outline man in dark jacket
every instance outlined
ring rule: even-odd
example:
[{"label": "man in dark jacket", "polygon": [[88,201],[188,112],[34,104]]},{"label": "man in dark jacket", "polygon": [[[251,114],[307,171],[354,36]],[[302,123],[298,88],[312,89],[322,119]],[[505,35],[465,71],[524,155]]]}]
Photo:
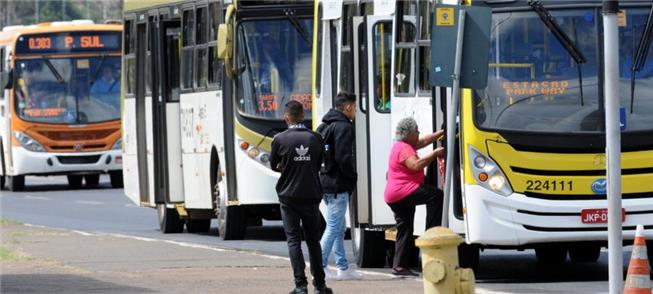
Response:
[{"label": "man in dark jacket", "polygon": [[288,126],[287,130],[274,137],[270,157],[270,165],[273,170],[282,173],[276,186],[280,204],[281,214],[288,244],[290,258],[295,280],[295,289],[289,294],[297,294],[308,293],[305,271],[305,263],[301,247],[301,232],[300,221],[303,226],[304,237],[309,251],[311,272],[313,276],[314,293],[334,293],[325,285],[325,276],[322,265],[321,248],[319,242],[319,224],[321,216],[319,210],[319,204],[322,198],[322,191],[319,179],[319,171],[322,163],[324,150],[320,135],[305,127],[302,123],[304,119],[304,110],[302,104],[296,101],[291,101],[285,104],[284,118]]},{"label": "man in dark jacket", "polygon": [[[346,227],[345,218],[351,192],[356,188],[357,176],[354,159],[354,127],[352,122],[355,118],[356,112],[356,98],[354,94],[342,92],[335,97],[335,108],[330,110],[322,119],[323,123],[319,126],[317,131],[322,135],[325,146],[325,161],[320,177],[321,182],[324,193],[324,201],[327,207],[326,229],[320,242],[322,247],[322,260],[327,278],[334,278],[340,280],[360,279],[362,276],[354,268],[349,266],[344,249],[344,235]],[[330,273],[326,268],[329,255],[333,249],[337,270],[335,275]]]}]

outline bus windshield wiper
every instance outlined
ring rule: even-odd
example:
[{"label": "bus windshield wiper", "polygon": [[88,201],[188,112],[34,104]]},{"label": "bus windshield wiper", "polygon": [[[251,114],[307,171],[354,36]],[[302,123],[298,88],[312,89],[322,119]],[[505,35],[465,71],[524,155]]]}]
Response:
[{"label": "bus windshield wiper", "polygon": [[44,59],[44,61],[47,66],[50,70],[59,84],[64,84],[65,82],[63,78],[57,70],[50,61],[49,59]]},{"label": "bus windshield wiper", "polygon": [[635,86],[635,77],[636,73],[640,71],[645,65],[652,39],[653,35],[653,6],[652,4],[643,32],[638,46],[635,54],[633,57],[633,61],[631,69],[631,95],[630,112],[633,113],[634,98]]},{"label": "bus windshield wiper", "polygon": [[587,63],[584,56],[574,43],[564,31],[545,7],[541,4],[539,0],[529,0],[528,4],[536,14],[537,14],[544,24],[559,42],[578,66],[578,76],[580,88],[580,95],[581,105],[584,105],[583,97],[582,74],[581,64]]},{"label": "bus windshield wiper", "polygon": [[290,11],[286,11],[285,13],[289,21],[300,35],[305,42],[310,43],[308,36],[308,34],[304,28],[301,25],[297,19],[294,15],[294,13]]}]

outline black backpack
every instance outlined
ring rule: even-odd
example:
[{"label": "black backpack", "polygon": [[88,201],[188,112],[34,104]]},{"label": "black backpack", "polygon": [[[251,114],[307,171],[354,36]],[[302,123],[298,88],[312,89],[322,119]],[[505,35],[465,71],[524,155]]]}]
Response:
[{"label": "black backpack", "polygon": [[321,135],[324,146],[324,152],[323,161],[320,172],[322,174],[329,174],[335,171],[336,166],[335,161],[335,153],[333,141],[333,123],[328,124],[326,123],[321,123],[316,130],[317,133]]}]

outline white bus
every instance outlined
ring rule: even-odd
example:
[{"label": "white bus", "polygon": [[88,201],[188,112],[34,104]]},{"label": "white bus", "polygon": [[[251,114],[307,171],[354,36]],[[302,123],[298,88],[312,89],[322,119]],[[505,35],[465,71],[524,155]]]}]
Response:
[{"label": "white bus", "polygon": [[[599,259],[601,248],[607,246],[605,179],[605,134],[603,130],[602,57],[601,1],[534,1],[534,5],[541,5],[585,57],[585,63],[576,63],[569,52],[551,32],[527,1],[488,1],[472,2],[492,8],[490,59],[487,88],[482,90],[463,90],[457,142],[454,165],[454,181],[448,215],[449,227],[467,240],[459,249],[462,265],[468,267],[478,267],[479,250],[488,248],[511,249],[535,249],[538,261],[546,263],[563,263],[568,257],[575,262],[593,262]],[[431,87],[429,82],[431,34],[434,23],[434,1],[321,1],[317,19],[314,121],[331,107],[331,99],[339,88],[356,92],[359,102],[356,124],[356,156],[359,179],[357,192],[350,206],[354,252],[360,266],[382,267],[393,246],[384,242],[384,231],[395,224],[392,213],[383,200],[388,157],[396,121],[407,116],[415,117],[421,130],[435,130],[442,127],[448,89]],[[631,73],[634,56],[653,3],[649,1],[620,1],[622,12],[619,31],[623,46],[621,65],[621,104],[628,108],[622,139],[624,239],[634,239],[635,225],[643,224],[648,231],[653,229],[653,106],[651,82],[653,61],[650,57],[637,73]],[[415,224],[415,235],[422,234],[426,210],[418,207]],[[441,186],[441,176],[431,176],[426,178],[430,185]],[[631,77],[637,92],[631,101]],[[427,174],[438,174],[432,166]]]},{"label": "white bus", "polygon": [[311,109],[310,75],[313,2],[309,1],[170,1],[126,1],[125,5],[124,62],[124,137],[125,194],[140,206],[157,208],[161,230],[165,233],[182,232],[185,224],[188,232],[209,231],[211,219],[218,218],[220,236],[225,239],[242,239],[248,225],[260,225],[263,219],[280,220],[277,195],[274,187],[279,176],[269,168],[269,155],[272,136],[286,128],[283,119],[283,104],[291,98],[303,102],[309,118]]}]

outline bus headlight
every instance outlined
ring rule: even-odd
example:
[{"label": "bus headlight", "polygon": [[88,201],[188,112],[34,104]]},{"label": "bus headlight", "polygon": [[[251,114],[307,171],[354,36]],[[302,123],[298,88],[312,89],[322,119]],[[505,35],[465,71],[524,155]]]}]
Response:
[{"label": "bus headlight", "polygon": [[504,196],[508,196],[513,193],[512,189],[507,178],[498,165],[490,157],[485,155],[469,144],[469,154],[472,164],[472,173],[478,184],[483,187],[494,192]]},{"label": "bus headlight", "polygon": [[114,150],[118,150],[122,149],[122,140],[120,137],[113,145],[111,149]]},{"label": "bus headlight", "polygon": [[14,132],[15,137],[23,148],[35,152],[44,152],[46,151],[44,147],[38,142],[29,136],[21,132],[17,131]]}]

